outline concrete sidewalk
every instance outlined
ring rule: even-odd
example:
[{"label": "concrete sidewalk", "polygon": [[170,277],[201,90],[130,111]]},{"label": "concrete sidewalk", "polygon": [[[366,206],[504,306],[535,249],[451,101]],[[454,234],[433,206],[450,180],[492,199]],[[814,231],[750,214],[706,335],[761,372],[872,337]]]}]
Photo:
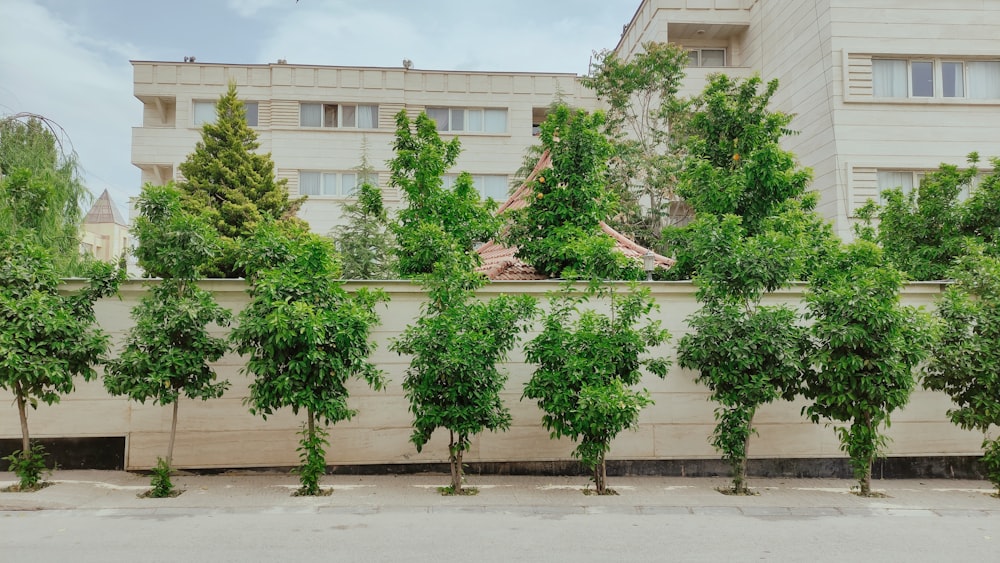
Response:
[{"label": "concrete sidewalk", "polygon": [[[626,513],[631,514],[719,514],[763,517],[874,516],[963,516],[1000,517],[1000,500],[989,495],[995,491],[987,481],[939,480],[878,480],[872,486],[886,498],[862,498],[850,493],[853,481],[834,479],[750,479],[757,496],[728,496],[716,491],[729,483],[726,478],[611,477],[608,482],[620,495],[600,497],[581,493],[588,485],[587,477],[469,476],[468,485],[480,489],[478,496],[442,497],[435,489],[448,483],[448,475],[350,476],[342,475],[324,476],[322,485],[335,491],[328,497],[293,497],[297,476],[281,473],[235,472],[213,475],[177,475],[173,483],[185,492],[178,497],[166,499],[137,498],[139,494],[149,489],[149,477],[122,471],[56,471],[48,480],[54,484],[35,493],[0,493],[0,511],[79,510],[170,514],[174,512],[300,512],[329,511],[358,514],[400,511],[451,512],[506,512],[540,514]],[[13,473],[0,473],[0,488],[16,483]]]}]

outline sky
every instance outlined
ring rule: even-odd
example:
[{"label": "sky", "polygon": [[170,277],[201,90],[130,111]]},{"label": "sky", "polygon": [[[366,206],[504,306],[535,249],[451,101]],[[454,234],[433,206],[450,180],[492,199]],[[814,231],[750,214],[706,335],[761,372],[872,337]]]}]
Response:
[{"label": "sky", "polygon": [[259,64],[285,59],[291,64],[398,67],[405,57],[418,69],[586,73],[593,51],[613,48],[639,4],[639,0],[298,0],[0,0],[0,116],[28,112],[45,116],[62,127],[80,159],[86,184],[96,198],[105,188],[125,214],[128,198],[139,194],[140,171],[130,163],[131,128],[141,125],[141,103],[132,96],[132,60],[182,61],[185,56],[195,56],[199,62]]}]

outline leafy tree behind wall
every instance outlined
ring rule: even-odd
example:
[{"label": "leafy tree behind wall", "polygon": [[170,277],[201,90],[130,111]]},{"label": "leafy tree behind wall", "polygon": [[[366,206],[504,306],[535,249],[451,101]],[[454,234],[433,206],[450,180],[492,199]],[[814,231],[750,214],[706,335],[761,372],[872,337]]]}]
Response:
[{"label": "leafy tree behind wall", "polygon": [[681,150],[674,131],[684,115],[682,103],[677,96],[688,60],[687,50],[675,44],[649,42],[642,44],[642,51],[623,61],[613,49],[595,53],[596,62],[581,82],[596,93],[609,107],[604,129],[612,140],[614,151],[609,168],[608,185],[617,191],[620,207],[615,224],[624,232],[632,233],[640,244],[651,247],[658,244],[663,226],[687,221],[688,208],[675,193]]},{"label": "leafy tree behind wall", "polygon": [[109,344],[109,336],[95,326],[94,304],[98,299],[114,294],[124,275],[123,263],[116,269],[113,265],[101,262],[91,263],[88,283],[79,291],[69,295],[59,292],[60,282],[50,251],[22,232],[0,238],[0,387],[12,392],[18,412],[22,435],[22,449],[10,457],[12,468],[20,476],[22,488],[30,488],[38,482],[43,464],[41,446],[31,446],[26,407],[37,408],[39,402],[51,405],[74,390],[76,376],[89,381],[96,376],[94,365],[102,361]]},{"label": "leafy tree behind wall", "polygon": [[439,261],[455,247],[471,261],[479,260],[473,251],[475,243],[491,240],[497,233],[503,222],[493,214],[495,202],[481,200],[469,174],[461,173],[450,190],[444,187],[443,175],[455,164],[461,150],[458,137],[446,143],[440,138],[434,121],[423,112],[411,122],[404,109],[396,115],[395,156],[389,163],[392,184],[400,189],[406,202],[406,207],[400,210],[392,230],[396,238],[399,275],[403,277],[411,277],[432,272],[435,263]]},{"label": "leafy tree behind wall", "polygon": [[245,107],[238,97],[235,83],[230,83],[227,91],[216,104],[216,121],[202,125],[202,138],[179,168],[185,179],[177,184],[184,194],[184,208],[190,212],[203,215],[220,236],[223,249],[202,272],[207,277],[243,278],[245,273],[237,264],[238,241],[250,235],[259,224],[266,219],[285,221],[298,221],[293,216],[304,199],[290,200],[284,179],[275,180],[274,165],[269,154],[258,154],[257,133],[247,125]]},{"label": "leafy tree behind wall", "polygon": [[861,240],[834,250],[813,277],[806,297],[807,319],[812,321],[810,332],[813,343],[810,360],[813,368],[805,373],[801,393],[813,403],[804,409],[813,422],[832,421],[844,424],[835,428],[842,448],[849,458],[863,497],[871,494],[871,465],[887,441],[881,429],[889,425],[891,413],[905,405],[915,384],[914,368],[927,356],[932,330],[929,316],[919,310],[899,305],[899,292],[904,280],[902,273],[886,261],[881,250],[873,243]]},{"label": "leafy tree behind wall", "polygon": [[148,290],[131,312],[135,323],[126,335],[124,348],[117,358],[108,362],[103,382],[109,393],[143,403],[150,399],[155,405],[172,405],[171,429],[164,463],[167,474],[172,465],[180,400],[182,396],[204,400],[221,397],[230,384],[226,381],[218,382],[216,372],[209,364],[220,359],[228,350],[227,339],[210,335],[209,325],[228,327],[232,313],[218,304],[210,292],[196,286],[202,268],[211,261],[220,248],[218,235],[202,218],[182,209],[181,193],[174,185],[156,186],[146,184],[138,200],[139,215],[132,230],[138,242],[135,252],[141,267],[152,276],[161,277],[163,281],[147,283]]},{"label": "leafy tree behind wall", "polygon": [[380,280],[396,278],[396,270],[394,240],[389,230],[389,220],[380,189],[369,180],[376,175],[367,158],[367,140],[363,144],[362,163],[357,170],[361,182],[355,193],[355,201],[344,205],[342,214],[347,220],[347,224],[335,227],[330,234],[341,257],[342,275],[345,279]]},{"label": "leafy tree behind wall", "polygon": [[20,232],[48,250],[59,276],[81,275],[86,270],[79,252],[80,232],[83,216],[83,207],[89,203],[90,195],[80,177],[79,165],[75,153],[66,149],[62,143],[63,132],[57,124],[41,116],[19,114],[0,118],[0,236],[11,237]]},{"label": "leafy tree behind wall", "polygon": [[[888,260],[913,280],[933,280],[946,279],[955,262],[963,253],[969,238],[979,241],[989,255],[1000,255],[1000,168],[1000,160],[993,159],[994,170],[991,174],[978,175],[979,154],[973,153],[968,156],[969,166],[964,169],[948,164],[941,164],[938,169],[925,175],[916,189],[906,193],[899,187],[884,191],[882,205],[871,201],[856,212],[863,222],[858,226],[861,237],[877,242],[882,246]],[[877,230],[873,223],[877,217]]]},{"label": "leafy tree behind wall", "polygon": [[[607,488],[606,458],[614,438],[623,431],[636,427],[641,410],[652,402],[647,391],[634,389],[643,376],[643,368],[660,377],[665,377],[670,361],[662,357],[642,357],[649,349],[665,343],[671,337],[651,315],[656,307],[648,289],[632,286],[627,293],[616,293],[613,287],[593,282],[584,294],[575,294],[573,287],[568,286],[550,299],[551,307],[543,322],[543,329],[525,348],[526,359],[537,366],[524,388],[523,397],[535,400],[543,413],[542,422],[553,438],[568,437],[578,444],[572,453],[592,472],[596,491],[600,495],[614,493]],[[592,297],[610,300],[610,315],[582,307]]]},{"label": "leafy tree behind wall", "polygon": [[[758,76],[737,80],[722,74],[712,75],[704,91],[692,101],[681,132],[688,153],[682,164],[677,191],[694,210],[695,214],[738,215],[748,237],[760,232],[765,219],[777,215],[788,200],[797,199],[808,212],[819,202],[815,197],[803,197],[812,171],[798,167],[794,155],[780,146],[780,138],[793,133],[788,127],[792,116],[767,108],[779,84],[775,79],[764,85]],[[697,266],[688,251],[690,227],[667,227],[663,232],[665,242],[679,262],[668,272],[675,279],[687,279],[696,272]]]},{"label": "leafy tree behind wall", "polygon": [[541,126],[542,146],[551,152],[552,167],[539,173],[530,185],[529,204],[511,213],[512,222],[504,241],[518,248],[517,256],[534,267],[536,271],[552,277],[597,277],[603,279],[637,279],[643,275],[641,267],[613,249],[614,241],[600,229],[599,223],[615,214],[615,198],[605,187],[607,159],[611,153],[611,145],[600,129],[604,119],[601,113],[589,114],[582,110],[573,110],[563,105],[555,108]]},{"label": "leafy tree behind wall", "polygon": [[1000,438],[991,434],[1000,424],[1000,349],[997,345],[1000,340],[1000,259],[984,254],[982,246],[974,245],[965,252],[949,275],[956,282],[948,287],[938,303],[937,316],[942,320],[940,337],[934,341],[927,373],[923,380],[923,386],[928,389],[947,392],[955,405],[947,413],[952,422],[965,429],[981,431],[984,435],[982,460],[988,477],[1000,493]]},{"label": "leafy tree behind wall", "polygon": [[326,470],[326,430],[320,426],[351,419],[357,412],[348,406],[348,380],[357,377],[378,391],[384,384],[384,374],[368,360],[372,350],[371,331],[380,321],[375,306],[388,299],[384,292],[363,287],[350,294],[343,288],[335,252],[331,240],[309,233],[304,227],[265,222],[243,246],[244,266],[250,274],[250,304],[240,313],[239,324],[230,337],[237,351],[248,358],[244,371],[254,376],[247,401],[252,412],[265,418],[280,409],[290,407],[293,413],[307,412],[299,448],[301,464],[298,469],[301,485],[299,495],[320,495],[319,478]]}]

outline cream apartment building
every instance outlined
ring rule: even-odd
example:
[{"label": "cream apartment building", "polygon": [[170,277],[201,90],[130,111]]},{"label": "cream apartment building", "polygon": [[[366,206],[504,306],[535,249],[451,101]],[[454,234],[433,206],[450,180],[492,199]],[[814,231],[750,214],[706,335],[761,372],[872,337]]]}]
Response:
[{"label": "cream apartment building", "polygon": [[796,115],[790,126],[801,134],[787,138],[784,144],[815,172],[813,188],[821,193],[820,213],[833,221],[840,236],[850,237],[850,220],[858,206],[888,187],[913,188],[924,173],[941,163],[964,164],[968,153],[977,150],[984,159],[1000,154],[1000,0],[641,0],[631,22],[625,27],[616,51],[625,58],[637,53],[645,41],[670,41],[687,47],[693,54],[685,92],[698,92],[707,74],[720,70],[739,77],[759,73],[766,81],[777,77],[781,85],[773,101],[776,108]]},{"label": "cream apartment building", "polygon": [[278,177],[287,179],[290,194],[310,196],[300,213],[316,233],[325,233],[342,221],[341,207],[359,181],[357,169],[365,152],[389,207],[399,206],[399,194],[389,184],[386,162],[391,158],[396,114],[404,107],[412,117],[424,110],[435,119],[444,139],[460,137],[464,150],[453,172],[470,171],[480,192],[501,202],[506,199],[511,175],[520,167],[527,147],[535,142],[533,127],[542,120],[547,109],[556,98],[587,109],[597,108],[596,98],[581,86],[574,74],[538,73],[435,71],[410,68],[361,68],[279,63],[242,65],[193,62],[133,61],[135,95],[144,105],[142,126],[133,129],[132,163],[142,170],[142,182],[162,183],[180,178],[178,168],[200,139],[200,124],[215,118],[214,103],[233,79],[248,109],[248,122],[258,131],[261,150],[271,152]]},{"label": "cream apartment building", "polygon": [[[978,151],[985,159],[1000,153],[1000,0],[641,0],[631,21],[626,24],[616,51],[626,58],[638,52],[645,41],[671,41],[685,46],[692,54],[682,95],[696,95],[712,72],[780,79],[774,107],[796,115],[791,127],[801,132],[784,142],[814,174],[813,188],[821,193],[820,212],[833,222],[840,236],[848,237],[855,209],[887,187],[900,185],[910,190],[924,173],[942,162],[964,165],[967,153]],[[349,200],[364,143],[390,208],[399,205],[399,195],[389,187],[385,163],[392,155],[393,116],[403,107],[413,114],[425,110],[436,118],[445,137],[460,136],[465,150],[455,170],[471,171],[482,194],[503,201],[511,174],[520,167],[525,148],[533,143],[532,126],[543,119],[545,108],[557,97],[590,110],[600,105],[572,74],[436,71],[400,68],[361,68],[287,64],[244,65],[133,61],[135,96],[144,103],[143,125],[133,130],[132,162],[142,170],[142,181],[158,183],[177,177],[177,166],[194,147],[201,121],[213,118],[212,101],[235,79],[265,151],[271,151],[279,177],[287,178],[291,193],[311,196],[300,214],[321,234],[340,221],[340,204]]]}]

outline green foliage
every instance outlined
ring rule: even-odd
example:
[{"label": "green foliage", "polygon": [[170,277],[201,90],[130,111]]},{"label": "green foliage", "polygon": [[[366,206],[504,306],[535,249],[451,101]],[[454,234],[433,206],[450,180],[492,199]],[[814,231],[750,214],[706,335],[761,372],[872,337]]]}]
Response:
[{"label": "green foliage", "polygon": [[80,168],[75,153],[65,152],[55,131],[58,126],[46,119],[35,116],[25,118],[18,115],[0,118],[0,237],[25,236],[48,251],[59,276],[80,275],[86,271],[79,250],[80,232],[83,216],[82,207],[89,202],[90,195],[80,177]]},{"label": "green foliage", "polygon": [[106,363],[104,384],[109,393],[143,403],[148,400],[161,405],[175,405],[166,462],[172,464],[177,411],[176,404],[181,395],[194,399],[206,400],[221,397],[229,385],[227,381],[216,382],[217,375],[209,363],[219,359],[229,350],[226,339],[209,334],[208,325],[229,326],[232,313],[216,303],[212,294],[198,287],[196,281],[203,267],[214,257],[220,246],[216,233],[203,219],[182,209],[180,191],[173,186],[145,185],[138,201],[139,216],[136,220],[134,230],[138,243],[135,253],[147,273],[163,277],[162,281],[147,283],[147,292],[131,312],[135,323],[126,334],[124,347],[117,358]]},{"label": "green foliage", "polygon": [[[659,241],[661,230],[666,224],[685,220],[687,206],[675,194],[680,147],[673,133],[684,114],[684,105],[676,98],[688,60],[687,50],[675,44],[649,42],[642,44],[642,51],[623,61],[613,49],[595,53],[596,62],[581,82],[609,105],[604,130],[612,140],[614,151],[606,184],[617,192],[621,207],[616,223],[623,232],[633,233],[640,244],[651,246]],[[639,204],[644,199],[646,210]]]},{"label": "green foliage", "polygon": [[997,492],[993,495],[1000,498],[1000,440],[987,438],[983,442],[984,455],[981,460],[986,470],[987,477],[997,488]]},{"label": "green foliage", "polygon": [[372,351],[371,330],[381,321],[375,310],[377,304],[388,299],[383,291],[363,288],[350,295],[338,280],[340,272],[331,240],[308,232],[304,227],[266,221],[242,246],[243,264],[250,277],[250,304],[240,313],[239,325],[230,335],[237,352],[248,358],[244,372],[254,375],[247,399],[251,412],[266,418],[280,408],[290,407],[295,414],[306,409],[308,436],[303,443],[307,448],[309,467],[301,468],[309,476],[323,445],[314,423],[330,424],[351,418],[357,413],[347,405],[349,379],[358,377],[377,390],[384,386],[384,375],[368,359]]},{"label": "green foliage", "polygon": [[50,252],[22,233],[16,233],[12,236],[0,238],[0,388],[11,391],[18,408],[22,432],[22,453],[31,450],[26,407],[37,408],[39,401],[50,405],[75,389],[74,378],[80,376],[89,381],[96,376],[94,365],[102,360],[109,343],[108,336],[95,326],[94,302],[115,292],[124,275],[124,268],[100,262],[92,263],[87,284],[75,294],[60,294],[59,281]]},{"label": "green foliage", "polygon": [[454,165],[461,151],[460,143],[457,137],[446,143],[440,138],[434,121],[423,112],[411,123],[404,109],[395,116],[397,127],[393,146],[396,156],[389,163],[392,184],[400,189],[408,205],[398,213],[398,222],[391,227],[397,242],[398,269],[401,276],[410,277],[431,272],[435,263],[456,249],[466,254],[469,260],[479,260],[473,251],[475,243],[492,240],[503,223],[493,213],[497,204],[491,200],[481,201],[469,174],[461,173],[451,189],[444,188],[443,175]]},{"label": "green foliage", "polygon": [[[343,278],[365,280],[394,278],[396,274],[394,239],[388,229],[388,215],[383,203],[381,192],[378,187],[365,180],[359,187],[356,193],[356,201],[343,205],[343,215],[347,220],[347,224],[334,228],[331,233],[341,257]],[[369,178],[374,174],[373,168],[368,164],[367,157],[363,157],[362,165],[358,168],[360,177]]]},{"label": "green foliage", "polygon": [[[785,210],[791,200],[799,200],[802,211],[812,211],[818,201],[813,197],[805,197],[805,189],[811,178],[810,170],[798,168],[793,154],[781,148],[779,139],[793,133],[787,126],[793,117],[784,113],[771,111],[767,107],[779,83],[773,79],[761,90],[762,82],[758,75],[748,79],[734,79],[722,74],[711,76],[703,93],[691,102],[689,115],[681,128],[688,154],[684,161],[679,175],[677,191],[698,214],[733,215],[741,217],[746,236],[754,236],[766,229],[767,220]],[[665,240],[679,260],[671,270],[671,276],[676,279],[691,277],[701,265],[689,253],[692,227],[667,227],[664,233]]]},{"label": "green foliage", "polygon": [[925,175],[918,188],[905,195],[900,187],[883,192],[885,202],[878,215],[879,221],[877,241],[881,243],[887,259],[896,267],[905,272],[911,279],[920,280],[944,279],[956,258],[962,251],[964,245],[963,210],[964,206],[958,199],[962,190],[968,190],[977,172],[974,166],[976,159],[970,159],[971,168],[962,171],[956,166],[942,164],[939,170]]},{"label": "green foliage", "polygon": [[[991,159],[995,170],[990,174],[978,177],[979,154],[971,153],[968,157],[969,168],[964,169],[948,164],[941,164],[938,170],[925,175],[916,189],[905,195],[899,187],[883,191],[884,204],[879,205],[871,201],[856,213],[863,221],[855,228],[864,238],[880,243],[888,260],[914,280],[937,280],[946,278],[955,262],[964,253],[968,238],[983,244],[986,254],[1000,256],[1000,240],[1000,159]],[[967,200],[962,201],[962,193],[972,192]],[[873,223],[878,218],[877,230]]]},{"label": "green foliage", "polygon": [[392,351],[412,356],[403,383],[414,419],[411,441],[419,452],[439,427],[449,431],[449,453],[452,475],[452,491],[459,495],[462,489],[462,456],[469,448],[471,438],[485,431],[505,430],[510,426],[511,415],[499,396],[508,377],[498,368],[527,327],[526,321],[534,315],[536,302],[529,296],[499,296],[484,302],[475,299],[475,290],[487,281],[472,270],[460,254],[456,253],[435,264],[433,272],[420,277],[421,285],[428,293],[428,301],[423,305],[420,318],[391,343]]},{"label": "green foliage", "polygon": [[171,480],[171,474],[172,470],[168,461],[158,456],[156,465],[151,470],[151,485],[152,489],[149,491],[148,496],[154,498],[168,498],[176,495],[175,488]]},{"label": "green foliage", "polygon": [[196,215],[201,215],[220,235],[222,250],[202,272],[208,277],[244,277],[245,272],[237,265],[239,241],[251,235],[263,220],[298,221],[293,217],[304,198],[290,201],[284,179],[276,180],[270,154],[258,154],[257,133],[247,125],[245,107],[238,98],[235,83],[230,83],[227,93],[221,96],[216,106],[217,120],[202,126],[202,137],[195,149],[179,167],[185,179],[178,184],[182,191],[185,209]]},{"label": "green foliage", "polygon": [[870,493],[871,464],[885,441],[879,428],[890,423],[890,414],[907,403],[915,382],[914,369],[927,355],[933,328],[927,314],[914,308],[901,306],[898,294],[903,282],[903,275],[886,261],[880,249],[869,241],[858,241],[834,251],[813,277],[806,298],[813,347],[811,355],[812,370],[808,371],[802,385],[802,394],[813,403],[803,409],[814,423],[824,419],[848,424],[837,430],[844,451],[851,457],[851,464],[864,496]]},{"label": "green foliage", "polygon": [[530,204],[513,212],[513,222],[505,239],[508,244],[518,247],[517,256],[533,266],[535,270],[551,277],[598,277],[604,279],[639,279],[643,274],[641,267],[613,250],[613,240],[600,230],[600,222],[614,215],[615,199],[604,187],[606,164],[611,152],[611,145],[600,129],[604,121],[602,113],[588,114],[582,110],[572,111],[565,105],[555,107],[541,127],[542,145],[551,152],[552,167],[539,173],[530,185]]},{"label": "green foliage", "polygon": [[295,492],[299,496],[317,496],[323,494],[318,481],[326,472],[325,448],[329,446],[328,433],[325,429],[313,427],[311,430],[308,424],[303,424],[303,428],[299,433],[301,437],[297,451],[299,452],[300,466],[292,470],[299,475],[301,487]]},{"label": "green foliage", "polygon": [[[525,347],[526,359],[538,366],[524,388],[523,397],[535,400],[543,413],[542,422],[553,438],[568,437],[578,443],[572,454],[593,472],[597,494],[607,494],[605,457],[614,438],[621,432],[636,426],[641,409],[652,403],[647,392],[632,389],[641,381],[643,367],[660,378],[665,377],[670,361],[662,357],[639,358],[649,349],[665,343],[671,335],[650,317],[656,306],[647,288],[640,289],[634,284],[625,295],[593,283],[584,294],[574,294],[572,286],[566,286],[561,293],[552,295],[550,312],[545,316],[543,331]],[[611,315],[582,307],[592,297],[610,300]]]},{"label": "green foliage", "polygon": [[29,450],[17,450],[2,459],[9,462],[9,468],[18,478],[17,490],[21,492],[35,490],[42,483],[43,475],[48,473],[46,466],[45,459],[48,455],[42,445],[37,443],[32,445]]},{"label": "green foliage", "polygon": [[733,492],[746,495],[747,456],[755,412],[762,406],[780,398],[790,400],[796,395],[799,380],[806,368],[807,336],[794,310],[784,305],[768,306],[760,304],[764,295],[785,286],[808,266],[824,240],[832,240],[828,227],[819,225],[817,217],[792,204],[783,214],[766,220],[766,231],[748,237],[740,217],[729,215],[720,219],[712,215],[703,215],[691,226],[689,254],[700,264],[695,281],[702,308],[687,319],[690,332],[680,340],[678,356],[681,367],[699,370],[697,381],[706,385],[718,406],[712,444],[733,467]]},{"label": "green foliage", "polygon": [[985,451],[983,460],[990,478],[1000,492],[1000,439],[990,439],[990,429],[1000,425],[1000,348],[996,345],[1000,338],[1000,259],[985,255],[982,246],[973,244],[950,272],[956,282],[946,289],[938,304],[937,315],[941,320],[939,337],[933,343],[931,357],[922,385],[928,389],[942,391],[948,394],[955,406],[947,412],[952,422],[965,429],[981,431],[986,435],[983,445]]}]

